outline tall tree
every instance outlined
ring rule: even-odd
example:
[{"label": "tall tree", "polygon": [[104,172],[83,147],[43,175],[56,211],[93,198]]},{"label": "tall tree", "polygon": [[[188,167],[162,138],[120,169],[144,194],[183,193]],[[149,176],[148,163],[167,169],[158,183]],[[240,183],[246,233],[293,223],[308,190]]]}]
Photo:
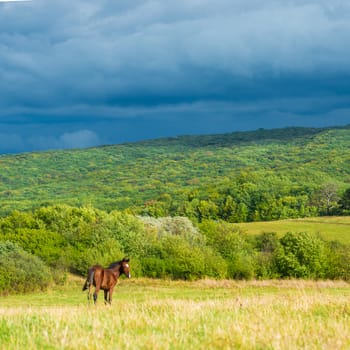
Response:
[{"label": "tall tree", "polygon": [[346,213],[350,213],[350,188],[349,188],[347,189],[346,189],[341,198],[339,204],[340,202],[340,208]]},{"label": "tall tree", "polygon": [[314,200],[315,200],[315,204],[320,208],[320,213],[324,215],[331,215],[335,212],[339,205],[338,206],[339,201],[338,188],[337,184],[333,183],[326,183],[316,192]]}]

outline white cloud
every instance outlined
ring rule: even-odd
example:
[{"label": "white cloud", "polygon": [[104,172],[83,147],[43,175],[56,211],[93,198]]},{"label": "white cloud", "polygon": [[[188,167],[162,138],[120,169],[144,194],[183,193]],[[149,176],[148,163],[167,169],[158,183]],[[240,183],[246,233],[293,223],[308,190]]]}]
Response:
[{"label": "white cloud", "polygon": [[[90,130],[85,129],[69,132],[65,132],[59,135],[55,134],[54,130],[39,128],[32,126],[21,130],[19,128],[16,133],[10,133],[8,134],[0,133],[0,153],[19,153],[28,150],[39,151],[43,150],[83,148],[100,145],[102,141],[98,135],[98,134]],[[46,133],[38,134],[38,132],[46,132]]]},{"label": "white cloud", "polygon": [[84,148],[98,145],[100,142],[99,136],[94,132],[89,130],[77,130],[79,131],[71,132],[67,132],[61,135],[58,140],[58,144],[59,148]]}]

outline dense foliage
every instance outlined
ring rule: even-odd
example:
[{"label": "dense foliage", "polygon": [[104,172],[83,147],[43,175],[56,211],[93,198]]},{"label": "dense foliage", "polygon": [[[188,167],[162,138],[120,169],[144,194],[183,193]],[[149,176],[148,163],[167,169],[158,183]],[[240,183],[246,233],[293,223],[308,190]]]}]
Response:
[{"label": "dense foliage", "polygon": [[0,215],[8,215],[14,210],[27,210],[49,205],[64,204],[75,206],[91,206],[107,211],[128,209],[130,213],[156,217],[175,216],[185,216],[197,221],[209,219],[233,222],[272,220],[320,215],[346,214],[350,212],[348,187],[350,180],[350,127],[317,129],[305,128],[292,128],[202,136],[187,136],[81,150],[70,150],[0,156]]},{"label": "dense foliage", "polygon": [[12,291],[26,291],[45,287],[52,278],[58,283],[64,276],[66,270],[85,276],[88,266],[97,263],[106,265],[126,255],[131,256],[133,276],[141,276],[191,280],[205,277],[245,279],[258,278],[315,278],[350,279],[350,248],[337,242],[327,242],[316,236],[304,232],[298,233],[288,233],[280,237],[273,233],[266,233],[255,236],[248,236],[241,232],[238,226],[231,223],[206,220],[195,227],[187,217],[167,217],[161,218],[139,217],[118,211],[108,213],[91,207],[76,208],[65,205],[39,208],[32,213],[16,211],[0,220],[0,294]]},{"label": "dense foliage", "polygon": [[[328,242],[306,232],[290,232],[281,236],[271,233],[249,236],[243,233],[235,223],[328,215],[350,215],[350,127],[317,129],[293,128],[194,137],[188,136],[82,150],[58,151],[0,156],[0,293],[31,290],[46,287],[50,280],[63,281],[66,271],[84,275],[88,266],[96,263],[107,265],[127,254],[132,259],[133,275],[177,279],[195,279],[204,277],[245,279],[256,278],[313,278],[350,279],[350,249],[338,242]],[[38,276],[32,276],[31,271],[37,271]]]},{"label": "dense foliage", "polygon": [[43,289],[48,286],[51,280],[51,275],[48,267],[37,257],[30,254],[17,245],[8,241],[0,242],[0,294],[5,294],[21,292],[28,292]]}]

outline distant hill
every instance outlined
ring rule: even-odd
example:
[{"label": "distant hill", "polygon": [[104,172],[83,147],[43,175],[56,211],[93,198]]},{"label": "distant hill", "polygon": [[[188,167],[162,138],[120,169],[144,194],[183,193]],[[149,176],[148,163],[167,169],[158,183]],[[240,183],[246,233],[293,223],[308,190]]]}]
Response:
[{"label": "distant hill", "polygon": [[157,216],[174,215],[184,215],[198,219],[217,218],[233,222],[278,219],[319,214],[323,210],[320,203],[316,203],[317,194],[327,183],[336,186],[339,195],[350,186],[350,126],[329,128],[288,128],[198,136],[183,136],[85,149],[27,153],[0,156],[0,215],[5,215],[14,210],[30,210],[41,206],[63,203],[75,206],[91,205],[104,210],[128,210],[137,214],[145,214]]}]

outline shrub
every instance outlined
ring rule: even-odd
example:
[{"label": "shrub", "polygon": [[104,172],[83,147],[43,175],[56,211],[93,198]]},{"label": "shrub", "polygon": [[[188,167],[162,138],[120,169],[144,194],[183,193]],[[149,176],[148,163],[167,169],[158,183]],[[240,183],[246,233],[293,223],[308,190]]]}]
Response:
[{"label": "shrub", "polygon": [[227,275],[229,278],[240,279],[249,279],[255,277],[254,256],[254,250],[247,238],[240,231],[237,225],[221,222],[206,221],[201,224],[200,228],[207,238],[208,244],[216,251],[218,255],[225,259],[227,266]]},{"label": "shrub", "polygon": [[227,278],[228,276],[228,265],[226,261],[221,255],[217,253],[210,247],[204,247],[203,246],[202,251],[204,255],[204,261],[205,267],[204,272],[205,276],[213,278],[220,279]]},{"label": "shrub", "polygon": [[255,277],[255,272],[254,261],[253,256],[246,252],[235,252],[232,256],[228,262],[228,274],[230,278],[242,280],[241,279],[247,280]]},{"label": "shrub", "polygon": [[51,276],[49,268],[37,257],[25,252],[22,248],[11,242],[8,241],[4,242],[0,242],[0,294],[31,292],[35,290],[43,290],[51,283]]},{"label": "shrub", "polygon": [[145,232],[143,224],[141,220],[135,216],[124,213],[117,211],[113,211],[107,217],[102,225],[104,229],[108,231],[110,236],[117,240],[120,244],[121,248],[126,255],[134,257],[139,257],[146,256],[150,248],[150,244],[147,236],[145,236]]},{"label": "shrub", "polygon": [[255,261],[255,266],[256,276],[263,279],[270,278],[274,278],[278,277],[278,273],[274,257],[276,253],[280,247],[280,242],[278,238],[276,233],[272,232],[266,232],[268,233],[263,233],[254,237],[253,243],[256,250]]},{"label": "shrub", "polygon": [[59,262],[59,266],[68,268],[72,272],[85,276],[88,268],[95,264],[99,264],[106,267],[111,263],[118,260],[125,255],[120,246],[119,242],[112,238],[110,238],[100,242],[100,244],[93,245],[89,248],[84,248],[79,250],[75,247],[70,247],[66,250],[66,254]]},{"label": "shrub", "polygon": [[66,243],[63,237],[57,233],[52,232],[42,229],[18,228],[10,232],[6,232],[0,233],[0,240],[5,241],[10,241],[17,244],[29,253],[35,255],[39,257],[46,263],[54,267],[56,261],[60,258],[60,256],[65,253],[64,247]]},{"label": "shrub", "polygon": [[166,274],[175,279],[193,280],[202,277],[204,274],[205,269],[204,254],[198,247],[191,246],[185,239],[179,236],[172,236],[168,235],[161,238],[161,253],[164,260]]},{"label": "shrub", "polygon": [[332,279],[341,279],[349,281],[350,279],[350,247],[342,244],[336,241],[328,242],[326,252],[327,256],[327,260],[326,273],[324,277]]},{"label": "shrub", "polygon": [[276,251],[275,260],[277,269],[281,277],[310,278],[320,278],[324,277],[327,260],[325,252],[325,245],[323,241],[316,236],[305,232],[297,233],[288,232],[280,239],[281,247]]},{"label": "shrub", "polygon": [[205,237],[201,233],[192,223],[188,218],[184,217],[177,216],[175,217],[165,217],[161,218],[141,217],[141,219],[144,225],[147,232],[154,232],[157,238],[168,235],[180,236],[193,245],[197,245],[199,246],[205,244]]},{"label": "shrub", "polygon": [[162,278],[166,277],[166,266],[165,261],[159,258],[153,257],[147,257],[142,259],[142,275],[146,277],[157,278]]}]

